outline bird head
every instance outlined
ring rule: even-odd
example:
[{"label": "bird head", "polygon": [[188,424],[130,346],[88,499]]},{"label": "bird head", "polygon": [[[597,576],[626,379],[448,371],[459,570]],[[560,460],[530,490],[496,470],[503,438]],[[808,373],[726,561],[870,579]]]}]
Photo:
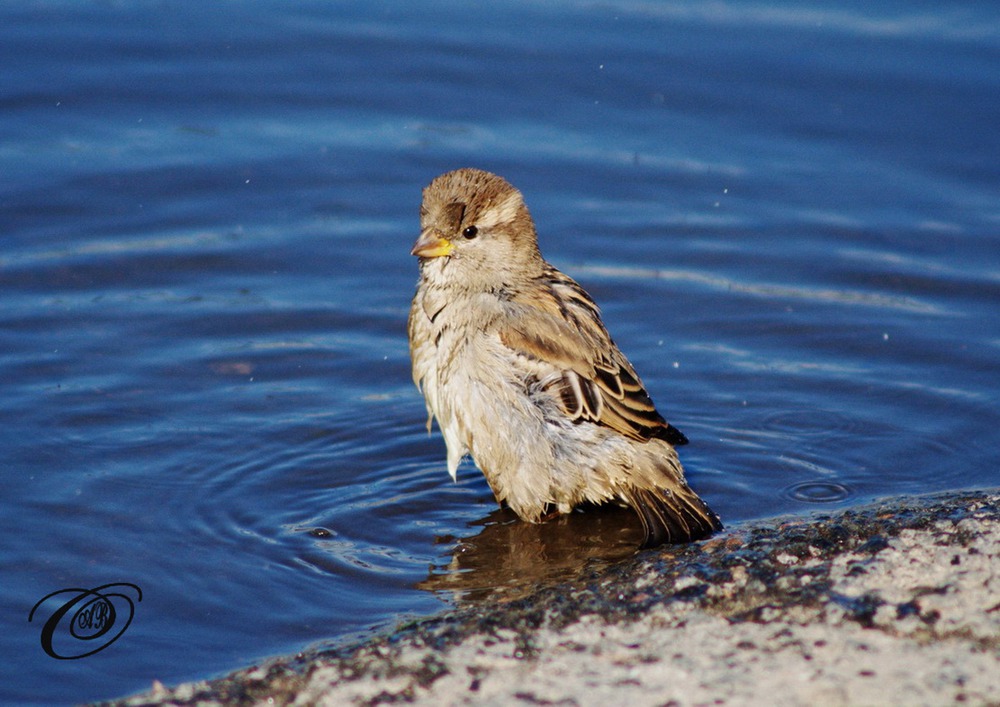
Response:
[{"label": "bird head", "polygon": [[521,193],[501,177],[482,170],[464,168],[443,174],[435,179],[424,189],[421,210],[421,234],[410,252],[421,259],[422,268],[430,266],[448,270],[450,276],[466,279],[488,286],[495,281],[509,282],[512,277],[530,276],[540,269],[543,262],[538,250],[535,228]]}]

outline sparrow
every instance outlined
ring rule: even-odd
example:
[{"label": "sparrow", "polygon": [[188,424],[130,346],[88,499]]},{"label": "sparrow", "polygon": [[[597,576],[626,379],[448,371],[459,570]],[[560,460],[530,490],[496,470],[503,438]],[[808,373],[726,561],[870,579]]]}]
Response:
[{"label": "sparrow", "polygon": [[506,504],[524,521],[537,523],[583,504],[624,503],[636,512],[645,532],[643,547],[702,539],[722,527],[719,518],[688,485],[675,448],[688,440],[658,413],[639,376],[608,334],[596,304],[578,283],[547,262],[540,253],[534,224],[521,193],[499,175],[465,167],[436,177],[423,191],[420,219],[421,232],[411,252],[419,261],[419,279],[407,322],[413,379],[426,400],[428,433],[435,417],[446,443],[448,472],[455,481],[460,462],[468,453],[483,473],[499,504]]}]

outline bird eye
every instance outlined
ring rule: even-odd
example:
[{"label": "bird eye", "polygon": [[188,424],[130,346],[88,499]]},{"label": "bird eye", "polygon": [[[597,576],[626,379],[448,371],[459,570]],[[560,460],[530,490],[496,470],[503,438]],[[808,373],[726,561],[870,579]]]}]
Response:
[{"label": "bird eye", "polygon": [[472,239],[476,237],[478,233],[478,228],[474,225],[466,227],[462,232],[462,235],[467,239]]}]

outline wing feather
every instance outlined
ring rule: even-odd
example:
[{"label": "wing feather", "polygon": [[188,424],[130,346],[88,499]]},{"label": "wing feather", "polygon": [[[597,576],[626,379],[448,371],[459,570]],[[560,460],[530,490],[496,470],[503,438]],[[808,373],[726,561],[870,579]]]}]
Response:
[{"label": "wing feather", "polygon": [[[516,297],[510,302],[515,311],[510,324],[499,336],[506,346],[535,362],[551,365],[554,370],[545,378],[547,388],[559,403],[564,413],[575,422],[591,422],[606,426],[639,441],[660,438],[676,446],[686,443],[688,439],[660,415],[634,369],[612,340],[602,322],[597,305],[575,281],[550,266],[542,278],[541,297],[535,289],[532,298]],[[516,308],[524,309],[519,317]]]}]

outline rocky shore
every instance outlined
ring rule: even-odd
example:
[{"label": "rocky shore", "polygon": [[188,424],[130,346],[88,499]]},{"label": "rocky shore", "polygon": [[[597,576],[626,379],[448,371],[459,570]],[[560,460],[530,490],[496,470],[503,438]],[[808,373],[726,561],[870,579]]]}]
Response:
[{"label": "rocky shore", "polygon": [[704,543],[642,552],[615,563],[593,563],[570,578],[538,587],[524,594],[467,602],[447,613],[404,625],[364,642],[278,659],[218,679],[166,688],[156,683],[150,691],[108,705],[372,705],[393,703],[503,705],[735,705],[1000,704],[1000,490],[895,499],[825,515],[777,519],[732,527]]}]

